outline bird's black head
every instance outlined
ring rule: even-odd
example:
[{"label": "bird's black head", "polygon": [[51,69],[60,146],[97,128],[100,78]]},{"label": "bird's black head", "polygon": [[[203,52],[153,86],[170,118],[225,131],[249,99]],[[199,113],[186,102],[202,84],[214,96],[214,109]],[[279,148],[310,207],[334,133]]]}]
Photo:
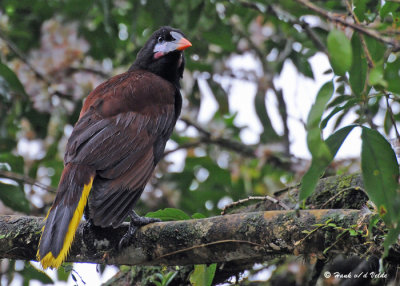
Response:
[{"label": "bird's black head", "polygon": [[135,61],[129,70],[134,70],[141,69],[149,71],[160,76],[173,83],[179,87],[179,79],[182,77],[185,64],[185,60],[183,54],[183,50],[191,46],[191,43],[186,39],[181,31],[167,26],[164,26],[154,32],[144,46],[139,52]]}]

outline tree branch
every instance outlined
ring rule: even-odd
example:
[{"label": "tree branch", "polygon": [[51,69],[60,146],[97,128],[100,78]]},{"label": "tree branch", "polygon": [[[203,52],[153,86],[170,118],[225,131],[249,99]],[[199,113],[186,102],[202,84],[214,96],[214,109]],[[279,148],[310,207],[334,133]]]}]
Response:
[{"label": "tree branch", "polygon": [[317,49],[326,54],[328,54],[328,52],[327,48],[323,42],[310,26],[308,23],[303,20],[297,18],[287,12],[280,9],[279,6],[275,5],[270,5],[269,7],[269,11],[270,11],[279,19],[281,15],[285,15],[284,16],[290,23],[299,25],[306,33],[314,44]]},{"label": "tree branch", "polygon": [[393,47],[393,52],[400,51],[400,43],[393,38],[384,37],[382,36],[374,30],[368,28],[362,25],[357,24],[353,23],[347,21],[341,17],[336,17],[332,13],[321,8],[315,5],[307,0],[294,0],[304,6],[308,8],[312,11],[327,19],[332,22],[339,23],[347,27],[349,27],[361,33],[371,37],[385,44],[389,45]]},{"label": "tree branch", "polygon": [[[318,49],[323,53],[327,54],[327,49],[325,45],[321,40],[318,35],[314,32],[308,23],[302,20],[295,17],[287,12],[280,9],[278,5],[268,5],[266,9],[269,12],[273,13],[276,18],[280,19],[282,15],[292,24],[296,24],[302,27],[307,34]],[[238,1],[239,4],[246,8],[252,9],[258,12],[263,14],[265,13],[264,9],[261,9],[259,4],[252,3],[244,1]]]},{"label": "tree branch", "polygon": [[[145,226],[138,230],[132,244],[121,252],[117,250],[119,240],[127,230],[127,224],[113,230],[97,228],[89,229],[85,222],[81,224],[78,230],[67,261],[76,262],[102,263],[120,265],[184,265],[246,260],[255,262],[268,260],[268,258],[291,254],[295,255],[316,253],[320,255],[329,247],[329,252],[324,255],[338,251],[345,254],[353,253],[360,254],[366,251],[366,236],[341,236],[340,241],[335,238],[349,228],[356,228],[362,230],[367,227],[371,214],[364,214],[358,210],[326,210],[278,211],[257,212],[226,215],[197,220],[190,220],[156,223]],[[34,217],[10,216],[0,216],[0,258],[6,258],[28,260],[34,260],[40,235],[42,218]],[[330,224],[338,227],[317,228],[317,224],[325,225],[328,220]]]},{"label": "tree branch", "polygon": [[49,192],[53,192],[54,194],[57,190],[57,189],[51,186],[46,185],[31,178],[27,176],[23,175],[13,172],[2,170],[0,170],[0,177],[2,177],[10,179],[27,184],[39,187],[48,191]]},{"label": "tree branch", "polygon": [[199,140],[203,143],[206,143],[218,145],[224,148],[229,149],[238,153],[244,155],[248,157],[256,157],[255,149],[251,147],[240,142],[229,139],[218,137],[213,136],[210,132],[206,130],[198,124],[186,118],[180,118],[186,125],[191,126],[198,130],[201,135]]},{"label": "tree branch", "polygon": [[[371,55],[368,48],[363,34],[361,33],[359,34],[360,42],[361,44],[367,60],[368,66],[369,68],[373,68],[375,65]],[[356,23],[356,24],[361,25],[361,24],[357,16],[354,12],[352,8],[352,6],[349,0],[347,0],[345,1],[347,8],[348,12],[349,12]]]}]

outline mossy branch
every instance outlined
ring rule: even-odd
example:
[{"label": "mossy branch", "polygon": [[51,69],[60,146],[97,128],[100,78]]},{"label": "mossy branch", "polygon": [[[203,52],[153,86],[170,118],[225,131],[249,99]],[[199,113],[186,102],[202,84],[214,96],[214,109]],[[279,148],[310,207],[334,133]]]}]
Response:
[{"label": "mossy branch", "polygon": [[[329,252],[354,253],[365,253],[367,236],[347,236],[339,241],[335,240],[344,230],[349,228],[366,229],[371,214],[364,214],[358,210],[312,210],[290,211],[286,210],[232,214],[204,219],[154,223],[141,228],[137,233],[133,244],[120,252],[117,247],[119,240],[127,230],[127,223],[116,229],[92,229],[87,227],[86,223],[82,223],[78,230],[71,250],[67,260],[71,262],[81,262],[100,263],[120,265],[185,265],[246,260],[259,261],[265,261],[266,258],[290,254],[303,255],[313,254],[322,255],[329,246]],[[13,259],[34,260],[40,234],[42,218],[17,216],[0,216],[0,257]],[[338,227],[325,228],[316,226],[324,225],[328,222]],[[307,234],[312,231],[312,235]]]}]

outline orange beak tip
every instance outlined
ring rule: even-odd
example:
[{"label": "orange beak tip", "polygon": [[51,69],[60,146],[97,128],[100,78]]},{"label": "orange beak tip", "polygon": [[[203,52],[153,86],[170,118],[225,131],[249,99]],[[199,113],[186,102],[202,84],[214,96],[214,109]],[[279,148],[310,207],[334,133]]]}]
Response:
[{"label": "orange beak tip", "polygon": [[192,46],[191,42],[189,41],[185,38],[181,38],[179,41],[177,50],[180,50],[181,51],[186,49],[187,48]]}]

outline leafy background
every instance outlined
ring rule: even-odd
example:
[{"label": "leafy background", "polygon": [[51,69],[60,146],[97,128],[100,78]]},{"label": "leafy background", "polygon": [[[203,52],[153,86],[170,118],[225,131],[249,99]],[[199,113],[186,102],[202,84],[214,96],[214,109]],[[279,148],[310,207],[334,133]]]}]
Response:
[{"label": "leafy background", "polygon": [[[63,166],[62,159],[66,142],[78,117],[83,99],[96,86],[109,77],[125,71],[134,60],[136,53],[154,30],[165,24],[180,28],[194,45],[186,51],[187,66],[183,82],[184,107],[182,117],[168,146],[168,156],[160,163],[137,208],[142,214],[170,207],[182,210],[189,217],[196,213],[206,216],[218,215],[225,204],[253,195],[268,195],[279,189],[302,182],[301,198],[306,198],[313,190],[320,176],[338,174],[361,170],[365,178],[367,191],[388,226],[395,226],[398,220],[398,164],[392,148],[386,138],[398,138],[400,81],[399,26],[400,4],[395,1],[354,0],[350,1],[321,1],[291,0],[250,2],[234,0],[227,1],[177,0],[151,1],[106,0],[98,1],[50,1],[2,0],[0,4],[0,178],[0,213],[5,214],[16,213],[43,216],[51,204]],[[316,74],[324,73],[327,80],[317,94],[309,94],[315,101],[305,121],[288,114],[288,96],[277,82],[286,65],[291,65],[302,78],[314,80]],[[255,95],[242,94],[243,102],[250,100],[262,129],[250,143],[246,138],[248,127],[237,122],[238,115],[232,107],[231,96],[237,82],[254,86]],[[27,263],[3,260],[1,266],[1,281],[8,284],[16,277],[26,285],[33,279],[48,283],[50,278]],[[348,134],[356,129],[362,130],[362,149],[355,159],[332,161]],[[288,127],[291,119],[307,131],[306,143],[312,157],[311,161],[293,155],[291,142],[296,131]],[[207,96],[211,96],[218,106],[206,121],[199,122],[199,115]],[[330,67],[322,71],[310,64],[313,58],[322,55],[329,58]],[[58,280],[77,277],[69,267],[58,272]],[[250,59],[250,68],[236,66],[231,63],[238,58]],[[346,22],[361,28],[355,32]],[[183,163],[177,167],[175,163],[179,158]]]}]

